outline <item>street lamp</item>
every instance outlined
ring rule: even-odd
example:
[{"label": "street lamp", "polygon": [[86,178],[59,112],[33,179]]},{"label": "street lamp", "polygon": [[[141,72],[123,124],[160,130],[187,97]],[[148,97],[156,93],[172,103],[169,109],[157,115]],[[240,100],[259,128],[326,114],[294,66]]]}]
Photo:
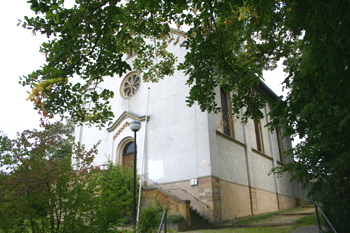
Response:
[{"label": "street lamp", "polygon": [[139,131],[141,127],[141,125],[140,121],[135,121],[137,120],[130,122],[130,128],[134,133],[134,173],[133,186],[134,184],[133,191],[133,219],[135,224],[136,222],[136,212],[137,214],[136,207],[136,183],[137,159],[137,154],[136,135],[137,131]]}]

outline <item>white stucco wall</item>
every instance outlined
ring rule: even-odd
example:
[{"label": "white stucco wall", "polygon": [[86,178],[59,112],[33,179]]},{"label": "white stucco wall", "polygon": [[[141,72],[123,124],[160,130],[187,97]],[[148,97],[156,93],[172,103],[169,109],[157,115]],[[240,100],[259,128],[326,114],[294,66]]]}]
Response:
[{"label": "white stucco wall", "polygon": [[245,148],[227,139],[222,136],[217,137],[218,148],[219,170],[219,177],[224,180],[233,182],[239,184],[248,185],[247,169],[246,165],[245,152]]},{"label": "white stucco wall", "polygon": [[[115,121],[125,111],[141,116],[146,115],[148,110],[149,120],[146,128],[146,122],[142,122],[141,130],[137,133],[138,155],[138,169],[140,174],[143,162],[141,158],[145,157],[145,174],[153,181],[159,183],[191,179],[211,175],[211,170],[210,149],[208,126],[208,117],[206,113],[201,112],[198,106],[188,107],[185,101],[190,89],[185,83],[187,79],[182,72],[176,71],[174,76],[165,78],[156,83],[148,83],[142,82],[138,92],[130,99],[121,98],[120,93],[120,85],[124,77],[105,78],[105,82],[101,85],[114,91],[115,95],[111,102],[113,111],[115,115]],[[121,129],[126,122],[130,122],[134,119],[126,119],[110,133],[105,129],[99,130],[94,127],[90,128],[86,126],[83,127],[82,136],[78,135],[80,134],[79,126],[76,130],[76,138],[90,147],[94,143],[100,140],[99,153],[95,160],[96,165],[103,164],[109,159],[117,164],[119,158],[118,151],[121,142],[127,137],[133,137],[133,133],[128,127]],[[182,43],[183,37],[180,36],[180,41],[174,46],[175,39],[170,44],[169,50],[179,57],[179,62],[181,62],[187,50],[179,45]],[[116,137],[114,137],[118,131],[120,131]]]}]

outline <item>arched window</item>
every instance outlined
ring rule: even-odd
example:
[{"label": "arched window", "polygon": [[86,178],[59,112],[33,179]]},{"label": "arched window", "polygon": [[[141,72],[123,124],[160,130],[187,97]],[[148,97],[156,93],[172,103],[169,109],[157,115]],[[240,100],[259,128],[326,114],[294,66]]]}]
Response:
[{"label": "arched window", "polygon": [[123,150],[122,163],[123,166],[131,166],[133,164],[134,158],[134,142],[130,142],[125,146]]},{"label": "arched window", "polygon": [[264,153],[263,137],[262,133],[261,124],[260,120],[255,120],[254,122],[255,132],[256,138],[257,150],[263,153]]},{"label": "arched window", "polygon": [[285,162],[284,160],[283,151],[284,153],[283,142],[283,138],[282,134],[281,129],[277,129],[276,132],[279,151],[279,158],[280,162],[284,163]]},{"label": "arched window", "polygon": [[221,120],[223,132],[224,134],[234,138],[234,134],[233,123],[232,114],[230,97],[229,93],[225,92],[221,87],[220,89],[221,103],[222,121]]}]

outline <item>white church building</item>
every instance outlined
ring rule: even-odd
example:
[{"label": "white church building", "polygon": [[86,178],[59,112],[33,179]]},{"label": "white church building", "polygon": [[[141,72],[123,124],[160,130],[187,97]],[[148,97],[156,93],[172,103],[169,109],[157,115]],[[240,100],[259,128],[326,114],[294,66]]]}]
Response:
[{"label": "white church building", "polygon": [[[272,169],[287,162],[282,155],[282,151],[291,148],[290,139],[281,137],[281,133],[276,130],[271,132],[264,126],[270,121],[267,114],[270,110],[270,106],[267,102],[262,111],[265,117],[259,121],[249,120],[246,124],[232,118],[230,112],[230,95],[216,86],[216,101],[222,108],[222,114],[202,112],[197,104],[188,108],[186,101],[190,88],[186,83],[187,78],[181,71],[175,71],[174,75],[156,83],[144,83],[139,73],[131,72],[122,77],[106,78],[103,85],[114,91],[115,95],[111,102],[115,118],[108,127],[101,129],[85,126],[77,126],[75,132],[76,140],[90,147],[100,140],[99,151],[95,159],[95,165],[101,165],[111,161],[116,164],[126,165],[133,160],[133,150],[134,132],[129,129],[130,122],[137,120],[141,122],[141,128],[137,133],[137,167],[138,173],[143,179],[144,188],[159,187],[182,200],[189,200],[191,207],[214,222],[219,222],[245,216],[280,210],[293,207],[301,203],[305,199],[307,191],[302,189],[300,185],[289,182],[290,175],[285,174],[281,177],[270,173]],[[169,51],[175,54],[179,60],[184,59],[187,49],[181,46],[185,38],[182,31],[172,30],[175,40],[169,42]],[[258,92],[272,99],[277,97],[262,81],[256,88]],[[133,56],[128,60],[132,62]]]}]

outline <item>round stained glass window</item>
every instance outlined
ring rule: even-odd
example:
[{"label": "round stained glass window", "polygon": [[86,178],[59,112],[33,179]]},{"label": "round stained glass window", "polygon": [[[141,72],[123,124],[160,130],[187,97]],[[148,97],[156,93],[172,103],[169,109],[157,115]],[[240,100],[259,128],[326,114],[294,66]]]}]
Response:
[{"label": "round stained glass window", "polygon": [[132,72],[127,75],[122,82],[120,91],[123,98],[130,98],[136,94],[139,88],[141,83],[141,79],[139,73],[135,72]]}]

